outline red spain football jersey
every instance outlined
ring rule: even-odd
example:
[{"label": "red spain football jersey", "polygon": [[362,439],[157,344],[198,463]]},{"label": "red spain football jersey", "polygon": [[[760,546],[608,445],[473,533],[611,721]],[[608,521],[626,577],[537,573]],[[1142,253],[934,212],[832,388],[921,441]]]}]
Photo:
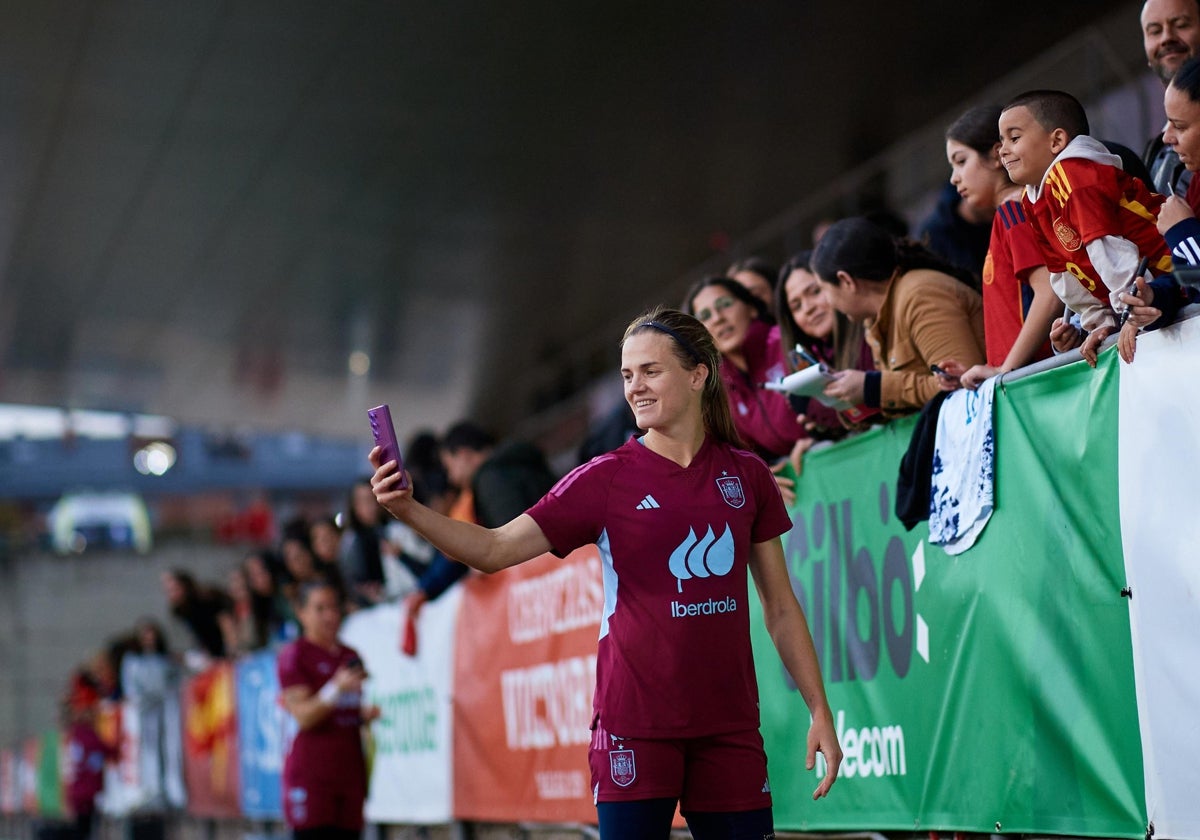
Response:
[{"label": "red spain football jersey", "polygon": [[1069,272],[1096,298],[1108,306],[1109,291],[1084,249],[1086,244],[1105,236],[1121,237],[1135,244],[1140,255],[1148,258],[1151,272],[1157,275],[1171,270],[1170,253],[1156,226],[1157,213],[1165,198],[1149,191],[1141,181],[1118,167],[1081,158],[1066,158],[1054,163],[1045,177],[1041,194],[1036,202],[1031,202],[1027,193],[1021,202],[1034,227],[1048,269],[1054,273]]},{"label": "red spain football jersey", "polygon": [[[1028,279],[1032,271],[1047,264],[1020,202],[1015,200],[1000,204],[993,220],[989,249],[985,262],[982,279],[983,306],[987,363],[997,368],[1004,363],[1023,326],[1033,295]],[[1048,357],[1051,352],[1048,338],[1035,360]]]},{"label": "red spain football jersey", "polygon": [[593,708],[608,732],[620,737],[693,737],[758,727],[757,689],[749,633],[747,569],[751,545],[783,535],[792,526],[773,476],[758,456],[708,438],[686,469],[648,449],[637,439],[570,472],[529,512],[559,555],[593,542],[599,546],[603,569],[605,602],[597,654],[597,682]]}]

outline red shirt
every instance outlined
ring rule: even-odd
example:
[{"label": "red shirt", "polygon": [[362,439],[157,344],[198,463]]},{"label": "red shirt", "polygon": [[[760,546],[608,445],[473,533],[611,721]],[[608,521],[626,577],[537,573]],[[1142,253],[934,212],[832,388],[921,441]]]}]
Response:
[{"label": "red shirt", "polygon": [[79,813],[91,813],[94,808],[94,800],[104,786],[104,767],[107,760],[116,758],[115,751],[104,743],[91,725],[83,722],[74,722],[68,729],[67,754],[69,765],[69,781],[66,792],[66,797],[73,810]]},{"label": "red shirt", "polygon": [[[1034,294],[1028,280],[1032,272],[1046,263],[1020,201],[1007,201],[999,206],[993,220],[989,249],[984,266],[982,280],[983,307],[987,363],[995,368],[1003,365],[1023,326]],[[1034,360],[1048,358],[1051,352],[1048,336]]]},{"label": "red shirt", "polygon": [[564,555],[579,546],[596,543],[601,553],[605,598],[598,648],[594,711],[607,731],[619,737],[694,737],[758,727],[757,687],[750,641],[747,572],[751,545],[782,535],[792,526],[773,477],[761,458],[709,438],[686,469],[648,449],[637,439],[572,471],[529,511],[557,553]]},{"label": "red shirt", "polygon": [[792,409],[785,395],[762,388],[764,383],[782,378],[788,372],[782,357],[779,328],[754,319],[749,325],[742,348],[747,370],[743,372],[727,359],[723,359],[719,371],[725,386],[735,427],[745,443],[761,456],[772,460],[788,455],[799,438],[806,436],[805,430],[796,420],[797,413]]},{"label": "red shirt", "polygon": [[1157,213],[1165,198],[1149,191],[1141,181],[1118,167],[1081,158],[1066,158],[1054,163],[1045,177],[1041,195],[1035,203],[1025,195],[1022,205],[1033,226],[1048,269],[1053,273],[1070,272],[1094,297],[1108,306],[1109,291],[1087,254],[1085,245],[1104,236],[1122,237],[1137,246],[1139,254],[1148,258],[1151,272],[1157,275],[1171,270],[1170,252],[1156,226]]},{"label": "red shirt", "polygon": [[[286,758],[283,775],[284,784],[289,787],[324,783],[346,785],[348,789],[365,789],[365,765],[360,734],[362,696],[358,693],[345,693],[339,699],[338,706],[322,721],[297,733]],[[352,648],[339,644],[334,651],[329,651],[301,637],[281,648],[277,660],[277,669],[281,691],[296,686],[304,686],[316,694],[339,667],[359,657]]]}]

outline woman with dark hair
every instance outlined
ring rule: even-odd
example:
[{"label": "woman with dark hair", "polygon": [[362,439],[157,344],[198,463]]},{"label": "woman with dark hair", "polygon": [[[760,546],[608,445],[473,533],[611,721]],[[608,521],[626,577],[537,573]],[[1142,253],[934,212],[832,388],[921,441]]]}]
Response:
[{"label": "woman with dark hair", "polygon": [[[792,256],[780,270],[780,280],[776,287],[775,305],[781,343],[789,374],[802,366],[794,356],[793,348],[801,348],[819,362],[835,369],[872,369],[870,347],[866,344],[863,327],[833,308],[819,280],[810,268],[812,250],[804,250]],[[874,413],[861,407],[840,412],[815,400],[808,400],[799,406],[794,398],[791,405],[803,414],[810,434],[822,438],[838,438],[845,434],[847,425],[857,426]]]},{"label": "woman with dark hair", "polygon": [[864,326],[877,370],[868,372],[842,369],[824,393],[851,403],[880,408],[888,416],[917,411],[943,387],[931,368],[956,359],[965,367],[981,363],[985,359],[981,297],[969,284],[973,282],[969,272],[952,266],[917,243],[904,239],[896,240],[888,232],[867,220],[855,217],[839,221],[829,228],[814,252],[811,264],[835,308]]},{"label": "woman with dark hair", "polygon": [[[1190,58],[1179,68],[1165,92],[1163,101],[1168,123],[1162,137],[1164,143],[1173,148],[1188,171],[1194,173],[1200,169],[1200,59]],[[1121,331],[1119,343],[1123,357],[1132,358],[1138,330],[1159,328],[1173,321],[1180,307],[1197,300],[1197,289],[1178,287],[1172,275],[1164,275],[1148,283],[1138,280],[1138,295],[1121,294],[1122,302],[1131,306],[1130,317]],[[1187,267],[1200,267],[1200,221],[1196,218],[1200,210],[1200,177],[1191,177],[1185,198],[1174,194],[1167,198],[1158,213],[1157,226],[1169,246],[1176,269]]]},{"label": "woman with dark hair", "polygon": [[[379,503],[446,553],[485,573],[498,571],[552,551],[562,556],[579,547],[596,544],[603,568],[605,607],[598,644],[590,764],[602,840],[668,838],[677,803],[696,837],[767,837],[773,830],[750,638],[747,569],[754,578],[771,638],[813,716],[807,742],[807,767],[821,751],[829,766],[813,797],[825,796],[836,777],[841,755],[812,640],[789,579],[780,538],[792,526],[772,476],[760,459],[742,449],[719,374],[720,357],[709,331],[697,319],[675,310],[655,309],[632,321],[621,342],[625,397],[645,434],[576,468],[524,514],[493,530],[439,515],[414,500],[410,489],[399,489],[396,462],[381,463],[380,448],[372,449],[373,487]],[[702,620],[674,618],[717,601],[727,606]],[[616,771],[634,754],[637,773]]]},{"label": "woman with dark hair", "polygon": [[[705,325],[721,357],[719,372],[729,399],[734,423],[741,439],[758,454],[778,469],[790,458],[796,470],[800,469],[800,457],[813,441],[785,395],[764,389],[765,382],[780,380],[786,373],[779,328],[764,320],[765,306],[737,281],[724,277],[709,277],[694,284],[686,294],[683,310]],[[790,494],[790,480],[780,478],[781,489]]]},{"label": "woman with dark hair", "polygon": [[752,256],[734,262],[727,270],[725,276],[736,281],[745,287],[750,293],[763,302],[766,308],[765,317],[773,322],[771,307],[778,273],[774,266],[761,257]]},{"label": "woman with dark hair", "polygon": [[352,599],[361,604],[377,603],[384,598],[386,579],[383,560],[383,512],[379,507],[372,493],[369,481],[365,478],[355,482],[350,490],[340,548],[340,566],[343,578],[350,592]]},{"label": "woman with dark hair", "polygon": [[1049,270],[1021,205],[1023,187],[1012,182],[999,160],[999,106],[978,106],[963,113],[946,131],[946,155],[951,168],[951,182],[966,203],[994,212],[989,250],[983,266],[982,291],[987,363],[968,368],[956,360],[947,360],[943,368],[958,378],[963,387],[975,389],[986,379],[1050,356],[1050,329],[1063,304],[1051,287]]},{"label": "woman with dark hair", "polygon": [[299,588],[296,604],[303,635],[281,649],[276,663],[283,705],[299,726],[283,768],[283,800],[286,821],[297,840],[346,840],[360,835],[363,825],[363,806],[368,788],[361,727],[380,717],[380,707],[364,703],[363,684],[368,675],[357,652],[337,640],[342,617],[341,594],[327,582],[307,582]]},{"label": "woman with dark hair", "polygon": [[172,615],[187,627],[196,642],[209,657],[222,658],[227,654],[221,623],[232,610],[227,596],[218,590],[201,587],[190,573],[179,568],[162,572],[161,583]]}]

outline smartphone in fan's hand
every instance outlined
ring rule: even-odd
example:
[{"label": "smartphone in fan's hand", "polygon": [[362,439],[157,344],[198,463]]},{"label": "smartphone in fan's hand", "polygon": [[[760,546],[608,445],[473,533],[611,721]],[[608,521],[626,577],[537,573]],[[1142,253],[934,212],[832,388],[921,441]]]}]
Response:
[{"label": "smartphone in fan's hand", "polygon": [[408,485],[407,477],[404,473],[404,463],[401,455],[388,404],[383,404],[367,410],[375,443],[382,449],[381,464],[394,460],[402,477],[397,489],[406,489]]}]

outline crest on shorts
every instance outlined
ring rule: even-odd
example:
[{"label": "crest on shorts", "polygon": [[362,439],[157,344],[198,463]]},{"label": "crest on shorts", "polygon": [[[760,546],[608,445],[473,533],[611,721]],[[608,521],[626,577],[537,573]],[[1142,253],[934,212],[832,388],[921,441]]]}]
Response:
[{"label": "crest on shorts", "polygon": [[1082,238],[1078,232],[1072,228],[1060,218],[1053,221],[1053,229],[1059,241],[1067,251],[1075,251],[1080,249],[1083,245]]},{"label": "crest on shorts", "polygon": [[745,497],[739,476],[723,476],[715,480],[725,502],[733,508],[740,508],[744,506],[745,502]]},{"label": "crest on shorts", "polygon": [[621,787],[628,787],[636,779],[636,768],[633,750],[627,749],[609,750],[611,777],[614,783]]}]

